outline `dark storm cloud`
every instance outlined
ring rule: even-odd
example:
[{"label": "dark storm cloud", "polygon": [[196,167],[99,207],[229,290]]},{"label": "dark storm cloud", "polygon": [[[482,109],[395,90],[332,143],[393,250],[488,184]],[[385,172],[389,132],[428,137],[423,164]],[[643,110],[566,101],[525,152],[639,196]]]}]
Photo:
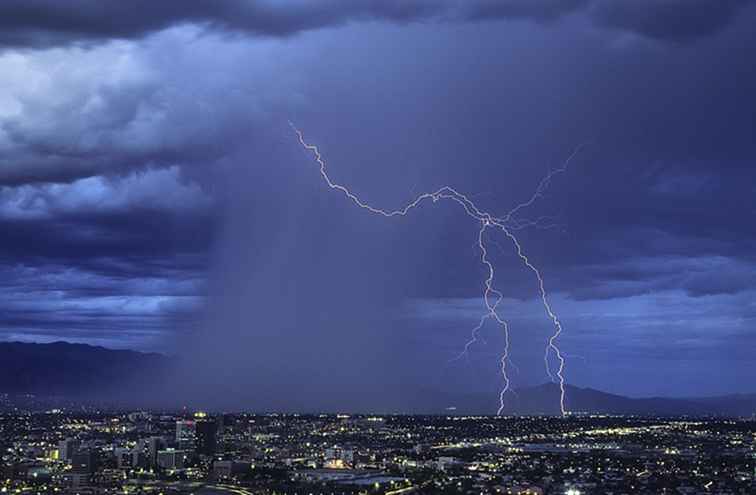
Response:
[{"label": "dark storm cloud", "polygon": [[747,261],[719,256],[697,256],[687,253],[682,256],[668,256],[660,255],[655,258],[632,257],[621,261],[609,262],[598,265],[584,265],[572,271],[569,293],[575,300],[592,300],[621,298],[672,290],[682,290],[691,298],[715,295],[737,294],[750,289],[756,284],[756,264]]},{"label": "dark storm cloud", "polygon": [[[563,342],[572,354],[586,354],[592,365],[581,375],[571,364],[569,380],[622,392],[633,387],[626,369],[636,365],[660,373],[675,372],[662,358],[672,354],[730,371],[723,387],[738,387],[736,373],[753,362],[737,348],[749,348],[756,258],[753,116],[756,73],[745,53],[756,46],[755,33],[735,2],[500,1],[348,2],[69,2],[0,2],[0,38],[7,46],[0,54],[0,281],[0,330],[7,339],[87,341],[118,347],[162,348],[160,337],[176,340],[208,395],[270,400],[284,408],[304,399],[304,407],[333,406],[347,395],[364,404],[384,401],[392,385],[496,386],[500,331],[487,327],[486,374],[451,384],[435,382],[478,320],[484,271],[475,241],[477,224],[450,203],[427,205],[405,218],[382,219],[357,209],[324,185],[311,156],[300,149],[285,122],[292,118],[324,152],[335,178],[380,207],[396,207],[421,191],[449,184],[470,195],[489,212],[502,213],[527,198],[547,169],[561,163],[580,142],[592,142],[525,217],[556,215],[559,229],[518,231],[526,252],[542,270],[555,307],[567,324]],[[543,340],[550,330],[531,271],[523,268],[505,237],[491,233],[491,253],[513,328],[515,356],[526,380],[543,381]],[[413,297],[428,300],[425,314],[409,319],[400,310]],[[695,50],[647,42],[643,36],[677,42],[696,38]],[[727,368],[727,356],[737,352],[743,368]],[[483,22],[505,17],[548,24]],[[595,356],[617,356],[617,362],[596,362]],[[674,4],[681,15],[673,19],[665,9]],[[451,296],[462,303],[438,309]],[[666,27],[643,16],[657,14]]]},{"label": "dark storm cloud", "polygon": [[[548,167],[557,165],[582,141],[593,140],[568,172],[555,179],[545,198],[524,216],[558,213],[565,229],[520,231],[525,251],[542,271],[555,308],[565,323],[564,344],[570,353],[587,357],[591,365],[570,363],[567,380],[632,393],[696,394],[696,387],[712,392],[742,388],[737,375],[753,369],[753,358],[736,345],[753,340],[752,289],[756,284],[754,205],[753,93],[754,69],[742,50],[755,44],[749,18],[687,50],[650,44],[631,36],[615,36],[599,30],[586,33],[581,23],[569,21],[551,31],[520,24],[505,33],[494,23],[450,27],[443,36],[435,26],[419,28],[417,36],[390,27],[392,62],[376,74],[373,58],[363,56],[378,38],[359,39],[347,49],[329,51],[328,56],[341,65],[329,64],[312,93],[321,110],[297,119],[311,141],[321,146],[335,176],[374,204],[394,208],[418,192],[449,183],[471,195],[487,209],[501,213],[525,199]],[[377,286],[398,297],[466,298],[474,309],[424,315],[428,323],[390,322],[383,334],[396,346],[391,373],[415,376],[444,371],[444,362],[458,354],[481,315],[481,281],[485,274],[474,244],[475,226],[450,204],[427,206],[391,224],[396,231],[390,261],[367,254],[359,282],[370,291]],[[543,381],[543,342],[551,329],[538,300],[533,276],[514,259],[507,239],[490,234],[503,247],[490,249],[497,262],[497,286],[510,298],[502,304],[502,313],[512,320],[513,351],[524,380]],[[349,208],[347,201],[325,218],[343,210],[349,223],[329,225],[327,237],[386,221]],[[502,344],[496,328],[486,328],[481,363],[494,363]],[[365,252],[378,239],[353,238],[330,243],[331,250]],[[411,260],[410,275],[397,283],[373,272],[389,267],[404,274],[402,259]],[[693,385],[685,384],[697,367],[718,371]],[[656,388],[653,373],[669,375],[669,382]],[[305,268],[287,271],[289,277],[311,272]],[[305,155],[300,168],[304,175],[311,160]],[[349,73],[349,83],[331,82]]]},{"label": "dark storm cloud", "polygon": [[103,254],[111,256],[134,256],[155,258],[162,255],[206,252],[216,220],[212,200],[194,184],[182,184],[177,168],[131,174],[120,178],[95,178],[81,179],[70,184],[30,185],[0,191],[0,224],[7,238],[0,248],[0,253],[9,258],[18,257],[66,260],[92,260]]},{"label": "dark storm cloud", "polygon": [[596,22],[607,27],[620,29],[657,39],[677,41],[684,41],[712,34],[725,28],[751,0],[603,0],[596,3],[593,9],[593,15]]},{"label": "dark storm cloud", "polygon": [[[4,275],[4,297],[0,304],[3,338],[63,339],[96,342],[106,345],[162,348],[161,340],[173,331],[182,332],[188,325],[185,317],[199,306],[180,303],[203,296],[208,257],[223,202],[210,171],[221,177],[224,156],[249,139],[273,93],[264,91],[260,98],[246,87],[265,88],[265,80],[246,70],[235,70],[233,82],[214,75],[228,72],[227,64],[236,64],[238,54],[231,50],[209,59],[204,51],[216,52],[215,42],[207,38],[189,54],[167,48],[174,44],[192,43],[191,32],[163,34],[141,44],[108,44],[83,50],[72,48],[0,55],[5,90],[0,97],[0,228],[3,233],[0,260],[8,270]],[[20,309],[11,305],[25,294],[33,294]],[[123,313],[131,304],[143,308],[144,314]],[[206,76],[196,74],[198,64],[211,73]],[[278,86],[286,79],[270,72]]]},{"label": "dark storm cloud", "polygon": [[[217,123],[209,123],[201,106],[203,98],[213,99],[212,90],[204,95],[181,95],[180,87],[163,85],[170,82],[162,78],[156,79],[140,61],[128,62],[129,54],[103,48],[80,55],[69,53],[61,57],[80,69],[63,74],[49,85],[43,83],[34,93],[29,94],[21,87],[14,102],[19,108],[19,112],[0,116],[0,186],[11,186],[39,182],[68,182],[81,178],[107,174],[125,174],[132,170],[179,165],[186,166],[218,160],[239,137],[233,128],[222,128],[223,124],[249,128],[249,120],[243,115],[231,116],[232,109],[219,104],[213,112],[230,112]],[[5,69],[18,72],[19,78],[48,78],[45,64],[31,69],[16,67],[13,60],[8,60]],[[111,55],[128,59],[126,63],[106,58]],[[49,61],[62,54],[47,54]]]},{"label": "dark storm cloud", "polygon": [[459,2],[459,18],[466,20],[487,20],[513,18],[521,18],[539,21],[549,21],[580,10],[587,6],[591,0],[479,0],[471,2]]},{"label": "dark storm cloud", "polygon": [[433,15],[444,9],[444,2],[425,1],[413,2],[394,0],[376,2],[363,0],[311,2],[240,1],[236,0],[204,0],[189,2],[170,0],[162,2],[139,0],[126,3],[115,0],[77,0],[64,5],[54,1],[37,0],[6,2],[0,8],[4,44],[12,45],[46,46],[73,41],[99,40],[113,38],[133,38],[180,24],[192,23],[205,24],[263,35],[285,35],[305,30],[340,24],[356,18],[382,18],[401,21]]},{"label": "dark storm cloud", "polygon": [[631,31],[650,38],[682,40],[708,35],[725,27],[748,0],[442,0],[345,0],[277,2],[273,0],[246,1],[226,0],[184,2],[172,0],[157,2],[146,0],[123,2],[116,0],[78,0],[64,3],[48,0],[7,0],[0,5],[0,45],[38,47],[116,38],[134,38],[177,25],[190,23],[257,35],[284,36],[304,31],[361,21],[380,20],[400,23],[425,20],[468,21],[502,19],[528,19],[538,21],[549,21],[571,13],[582,12],[599,25]]},{"label": "dark storm cloud", "polygon": [[84,50],[76,48],[53,49],[22,53],[10,51],[0,54],[4,90],[0,96],[0,187],[37,183],[71,182],[85,177],[129,175],[132,171],[179,167],[182,180],[194,180],[208,188],[203,169],[222,166],[220,160],[254,135],[265,123],[266,116],[286,97],[292,96],[286,76],[279,68],[266,69],[266,63],[239,67],[239,59],[264,54],[266,46],[230,46],[217,38],[205,37],[198,43],[195,30],[185,29],[161,33],[139,43],[106,43]]},{"label": "dark storm cloud", "polygon": [[[194,212],[191,217],[180,217],[171,212],[135,208],[124,212],[68,215],[60,214],[50,218],[32,219],[1,219],[0,224],[6,240],[0,248],[0,259],[6,267],[2,287],[11,292],[34,292],[40,295],[38,302],[51,298],[58,301],[93,300],[105,297],[142,298],[199,296],[203,294],[203,278],[207,262],[207,253],[215,230],[215,219],[209,214]],[[62,321],[60,331],[64,334],[68,327]],[[117,316],[117,305],[113,305],[113,316]],[[8,300],[4,299],[1,305],[4,310]]]},{"label": "dark storm cloud", "polygon": [[114,347],[162,348],[161,341],[168,332],[179,331],[187,326],[187,314],[199,307],[198,300],[204,293],[204,274],[215,223],[211,200],[196,185],[181,181],[178,168],[145,171],[114,178],[95,177],[64,184],[28,185],[0,190],[0,228],[4,234],[4,241],[0,247],[0,332],[2,340],[69,340],[95,343]]},{"label": "dark storm cloud", "polygon": [[86,264],[66,261],[62,264],[41,260],[28,264],[7,265],[0,270],[3,281],[0,285],[0,340],[67,341],[92,342],[111,346],[149,349],[160,348],[166,331],[188,325],[187,316],[198,308],[204,284],[195,271],[182,272],[178,265],[162,271],[154,267],[147,273],[141,262],[134,263],[132,270],[123,259],[115,261],[121,268],[115,273],[95,269],[98,263],[107,265],[109,261],[100,259]]}]

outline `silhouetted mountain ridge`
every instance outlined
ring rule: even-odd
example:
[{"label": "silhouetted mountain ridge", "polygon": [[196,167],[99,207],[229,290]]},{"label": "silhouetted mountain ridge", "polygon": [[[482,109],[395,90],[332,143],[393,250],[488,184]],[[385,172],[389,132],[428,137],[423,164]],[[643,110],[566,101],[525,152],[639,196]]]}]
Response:
[{"label": "silhouetted mountain ridge", "polygon": [[[75,399],[115,399],[130,403],[145,403],[149,395],[163,397],[164,403],[177,402],[183,399],[175,396],[175,387],[149,389],[167,376],[177,359],[162,354],[110,349],[82,344],[59,342],[44,344],[10,342],[0,344],[0,393],[63,396]],[[708,416],[749,417],[756,413],[756,394],[734,394],[717,397],[691,398],[632,398],[588,388],[566,385],[566,406],[570,412],[579,413],[657,416]],[[397,387],[387,387],[387,394],[394,390],[398,393],[381,401],[383,410],[378,410],[368,404],[361,406],[370,409],[353,412],[401,413],[410,414],[492,414],[498,407],[498,397],[480,394],[452,392],[425,388],[408,390],[397,383]],[[504,414],[519,415],[555,415],[560,413],[558,384],[548,384],[520,389],[506,396]],[[249,407],[264,409],[265,404],[250,404]]]},{"label": "silhouetted mountain ridge", "polygon": [[0,393],[19,394],[30,394],[89,398],[94,397],[113,397],[127,393],[141,382],[148,381],[164,371],[169,364],[170,357],[155,353],[145,353],[128,350],[116,350],[83,344],[75,344],[64,342],[44,344],[13,342],[0,343]]},{"label": "silhouetted mountain ridge", "polygon": [[[671,416],[720,416],[737,417],[750,416],[756,413],[756,394],[734,394],[714,397],[692,398],[670,398],[664,397],[632,398],[588,388],[566,385],[566,407],[570,412],[575,413]],[[521,389],[508,396],[504,413],[511,414],[556,414],[560,413],[559,402],[560,391],[558,385],[552,383]]]}]

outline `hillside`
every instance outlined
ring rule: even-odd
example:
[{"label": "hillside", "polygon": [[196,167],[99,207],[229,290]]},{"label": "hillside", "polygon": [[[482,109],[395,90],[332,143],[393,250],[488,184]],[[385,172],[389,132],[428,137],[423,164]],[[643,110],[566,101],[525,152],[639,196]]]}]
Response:
[{"label": "hillside", "polygon": [[127,350],[114,350],[87,345],[58,342],[48,344],[12,343],[0,343],[0,393],[15,394],[30,394],[87,398],[96,397],[114,397],[135,387],[142,381],[150,381],[167,369],[169,358],[159,354],[138,352]]},{"label": "hillside", "polygon": [[[150,399],[160,398],[162,404],[169,405],[186,399],[177,397],[178,388],[169,384],[165,379],[174,359],[161,354],[109,349],[87,345],[59,342],[48,344],[13,343],[0,343],[0,394],[28,394],[63,397],[71,399],[116,399],[131,403],[144,403]],[[613,414],[651,416],[710,416],[749,417],[756,413],[756,394],[747,394],[700,398],[631,398],[588,388],[583,388],[567,385],[567,409],[574,413]],[[394,397],[387,409],[379,411],[357,411],[364,412],[435,414],[491,414],[497,406],[492,397],[470,394],[456,394],[446,391],[423,389],[403,393]],[[559,388],[554,383],[520,389],[507,396],[505,414],[530,415],[554,415],[559,413]]]}]

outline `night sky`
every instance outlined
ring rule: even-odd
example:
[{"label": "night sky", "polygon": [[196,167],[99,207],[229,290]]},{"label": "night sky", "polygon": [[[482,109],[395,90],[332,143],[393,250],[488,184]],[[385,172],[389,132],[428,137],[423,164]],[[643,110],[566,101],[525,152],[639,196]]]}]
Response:
[{"label": "night sky", "polygon": [[[359,209],[325,186],[312,156],[303,150],[287,122],[292,121],[323,152],[333,178],[376,206],[397,209],[421,192],[449,185],[471,196],[484,209],[501,215],[528,198],[546,172],[561,165],[577,146],[586,145],[525,216],[549,216],[550,228],[519,231],[523,248],[542,271],[553,307],[563,321],[568,383],[634,396],[691,396],[753,391],[756,352],[756,2],[745,0],[297,0],[230,1],[3,0],[0,13],[0,341],[65,341],[183,355],[204,378],[197,387],[232,381],[276,406],[314,400],[333,404],[345,396],[379,400],[399,388],[490,392],[502,385],[497,369],[503,337],[495,326],[485,326],[468,359],[449,364],[465,344],[484,307],[481,298],[485,270],[475,246],[478,225],[453,204],[429,204],[404,218],[382,219]],[[544,342],[553,329],[540,304],[536,284],[503,235],[490,234],[502,312],[511,321],[515,387],[544,383]]]}]

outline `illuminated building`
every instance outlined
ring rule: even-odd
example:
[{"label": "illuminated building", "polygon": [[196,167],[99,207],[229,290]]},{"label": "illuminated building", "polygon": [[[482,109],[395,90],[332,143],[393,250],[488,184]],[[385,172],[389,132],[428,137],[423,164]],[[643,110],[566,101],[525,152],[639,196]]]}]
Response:
[{"label": "illuminated building", "polygon": [[216,479],[220,479],[229,478],[233,476],[250,470],[250,464],[251,463],[227,460],[225,461],[215,461],[213,464],[213,473]]},{"label": "illuminated building", "polygon": [[167,447],[167,444],[164,438],[155,436],[156,437],[150,437],[147,443],[147,453],[149,466],[155,466],[157,461],[157,452]]},{"label": "illuminated building", "polygon": [[188,457],[187,452],[182,450],[166,449],[157,452],[157,466],[164,469],[181,469],[183,468]]},{"label": "illuminated building", "polygon": [[325,450],[325,463],[326,467],[339,469],[349,467],[354,467],[355,461],[355,453],[353,449],[339,447],[338,445]]},{"label": "illuminated building", "polygon": [[176,422],[176,444],[179,449],[190,450],[194,450],[196,446],[196,426],[195,421],[189,420],[180,420]]}]

